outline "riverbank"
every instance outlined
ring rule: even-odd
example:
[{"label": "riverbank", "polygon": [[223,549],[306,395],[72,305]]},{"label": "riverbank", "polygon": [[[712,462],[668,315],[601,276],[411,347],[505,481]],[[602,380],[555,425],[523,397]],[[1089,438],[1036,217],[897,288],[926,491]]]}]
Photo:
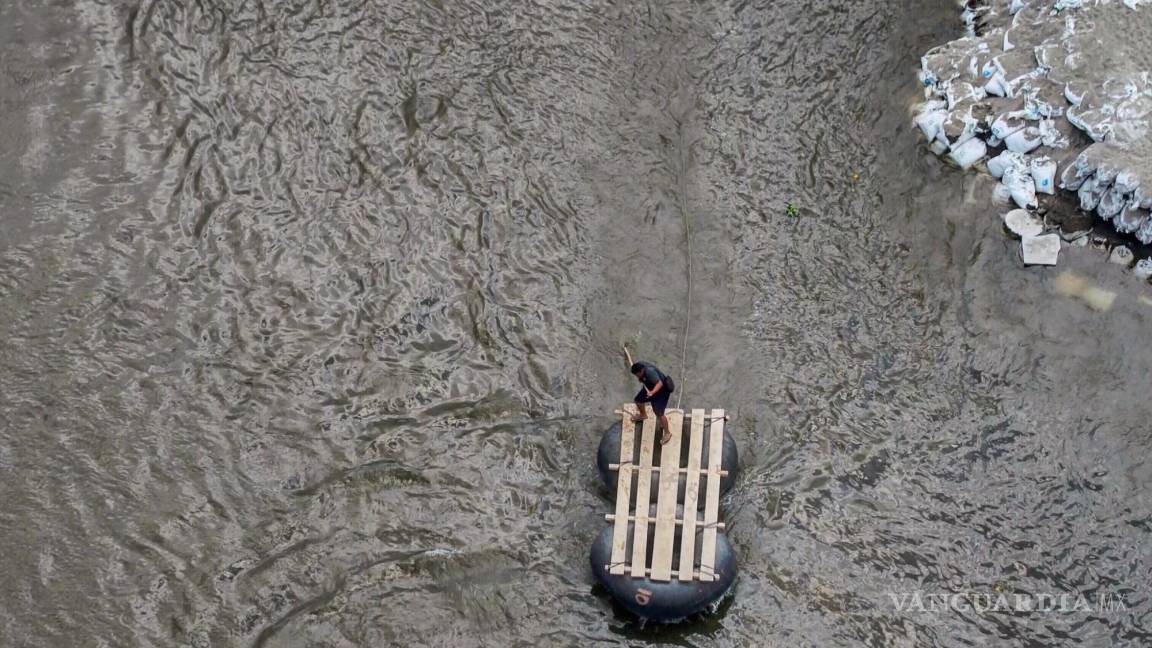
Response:
[{"label": "riverbank", "polygon": [[[1059,231],[1066,244],[1087,243],[1090,235],[1101,248],[1126,244],[1136,252],[1128,263],[1147,256],[1152,238],[1152,140],[1149,136],[1152,110],[1152,58],[1145,44],[1152,33],[1152,8],[1135,1],[1074,2],[1066,0],[1025,3],[1018,0],[968,0],[963,15],[968,34],[929,51],[923,58],[920,74],[926,98],[914,118],[933,151],[965,169],[976,167],[1002,181],[992,191],[991,202],[1004,213],[1012,206],[1031,210],[1043,218],[1049,231]],[[1152,276],[1152,262],[1137,263],[1137,271]]]}]

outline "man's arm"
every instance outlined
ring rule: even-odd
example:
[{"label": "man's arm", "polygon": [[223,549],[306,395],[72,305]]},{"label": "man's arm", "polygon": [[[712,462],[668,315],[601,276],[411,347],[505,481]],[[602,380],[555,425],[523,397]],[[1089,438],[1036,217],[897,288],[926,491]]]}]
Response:
[{"label": "man's arm", "polygon": [[[644,380],[646,392],[649,398],[659,392],[663,387],[662,375],[652,366],[646,366],[644,373]],[[647,384],[654,383],[654,386],[650,389],[647,388]]]},{"label": "man's arm", "polygon": [[663,381],[658,381],[656,385],[652,389],[647,392],[649,397],[653,396],[662,390],[664,386]]},{"label": "man's arm", "polygon": [[656,382],[655,384],[651,389],[647,391],[648,396],[652,397],[663,389],[664,385],[662,378],[662,375],[652,368],[648,368],[645,377]]}]

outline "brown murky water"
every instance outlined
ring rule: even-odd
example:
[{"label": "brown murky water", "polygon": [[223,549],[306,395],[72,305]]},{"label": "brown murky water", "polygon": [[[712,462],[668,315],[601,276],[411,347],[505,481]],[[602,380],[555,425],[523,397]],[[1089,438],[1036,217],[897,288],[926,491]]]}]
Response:
[{"label": "brown murky water", "polygon": [[[918,55],[959,30],[953,2],[560,2],[163,0],[55,3],[15,1],[0,6],[0,480],[4,589],[0,597],[0,646],[571,646],[627,642],[731,646],[1148,645],[1152,521],[1146,288],[1089,250],[1065,252],[1063,262],[1118,296],[1104,314],[1054,292],[1057,270],[1025,269],[984,202],[991,185],[940,166],[908,127]],[[745,468],[724,513],[743,568],[732,598],[712,618],[670,628],[642,627],[613,607],[591,580],[586,553],[610,506],[593,470],[597,438],[633,387],[617,352],[622,340],[675,375],[686,405],[729,408]],[[1085,594],[1093,609],[1043,612],[902,609],[893,598],[915,592]],[[683,216],[691,229],[691,325],[681,361],[689,282]]]}]

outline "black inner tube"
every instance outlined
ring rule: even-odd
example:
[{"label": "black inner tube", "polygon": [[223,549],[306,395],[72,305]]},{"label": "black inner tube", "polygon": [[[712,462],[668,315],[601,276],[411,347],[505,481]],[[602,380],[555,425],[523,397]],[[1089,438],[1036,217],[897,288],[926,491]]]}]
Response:
[{"label": "black inner tube", "polygon": [[[592,570],[597,579],[612,595],[621,604],[634,614],[647,619],[663,622],[674,622],[705,610],[723,598],[733,585],[737,574],[736,556],[727,538],[722,532],[718,532],[716,540],[715,573],[717,581],[681,581],[676,578],[670,581],[655,581],[648,578],[634,578],[629,574],[611,575],[611,560],[613,528],[609,527],[602,531],[593,544],[590,557]],[[693,566],[698,571],[704,530],[703,521],[698,515]],[[682,527],[677,526],[672,564],[674,569],[678,569]],[[650,564],[656,525],[650,523],[648,527],[648,549],[645,564]],[[634,523],[629,523],[629,542],[625,552],[625,562],[630,563],[632,552],[632,539]],[[655,518],[656,506],[649,508],[649,515]],[[677,517],[683,515],[683,507],[677,507]]]},{"label": "black inner tube", "polygon": [[[604,433],[598,450],[597,463],[600,476],[614,499],[617,489],[618,471],[610,469],[610,465],[618,463],[620,459],[621,429],[621,422],[617,421]],[[736,443],[726,430],[723,436],[721,468],[728,471],[728,475],[721,478],[720,491],[722,497],[732,488],[739,470],[739,458]],[[677,493],[677,502],[681,505],[684,501],[686,482],[686,474],[680,474]],[[704,508],[706,480],[701,475],[697,500],[699,509]],[[686,439],[681,444],[679,466],[686,466],[689,446]],[[709,435],[705,433],[702,454],[702,468],[706,468],[706,461],[709,451]],[[662,452],[665,447],[657,443],[653,458],[653,465],[660,465]],[[633,456],[634,460],[639,457],[639,446],[641,442],[641,435],[637,433],[634,437]],[[651,488],[650,493],[650,502],[655,502],[658,496],[659,488]],[[637,475],[633,472],[633,494],[635,490]]]}]

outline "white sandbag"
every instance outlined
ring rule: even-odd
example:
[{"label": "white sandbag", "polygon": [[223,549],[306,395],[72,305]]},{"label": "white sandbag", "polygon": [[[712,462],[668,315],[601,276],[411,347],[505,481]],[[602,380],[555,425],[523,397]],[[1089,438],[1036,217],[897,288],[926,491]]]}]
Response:
[{"label": "white sandbag", "polygon": [[1010,167],[1028,165],[1027,157],[1021,154],[1010,151],[1004,151],[987,162],[987,167],[990,174],[997,179],[1002,178],[1006,170]]},{"label": "white sandbag", "polygon": [[1052,148],[1064,149],[1070,147],[1070,141],[1067,136],[1058,129],[1053,120],[1049,119],[1045,119],[1040,122],[1038,127],[1040,132],[1042,145]]},{"label": "white sandbag", "polygon": [[1114,185],[1103,194],[1100,200],[1096,210],[1099,216],[1109,221],[1118,215],[1124,208],[1128,201],[1127,196],[1117,187]]},{"label": "white sandbag", "polygon": [[1135,233],[1136,238],[1144,244],[1152,244],[1152,218],[1149,218],[1139,227]]},{"label": "white sandbag", "polygon": [[957,81],[949,84],[946,90],[946,96],[949,110],[954,110],[959,103],[966,102],[976,102],[984,99],[987,95],[983,88],[964,81]]},{"label": "white sandbag", "polygon": [[1082,152],[1075,159],[1071,164],[1066,166],[1061,176],[1061,187],[1068,190],[1074,191],[1078,191],[1086,180],[1094,175],[1098,168],[1098,163],[1090,156]]},{"label": "white sandbag", "polygon": [[1040,67],[1044,69],[1045,73],[1050,72],[1057,62],[1064,60],[1066,57],[1066,52],[1061,43],[1048,41],[1037,45],[1034,50],[1036,60]]},{"label": "white sandbag", "polygon": [[1002,97],[1010,97],[1011,93],[1009,85],[1006,79],[1002,73],[996,73],[986,82],[983,88],[987,95]]},{"label": "white sandbag", "polygon": [[1120,170],[1116,165],[1103,160],[1096,168],[1095,173],[1098,182],[1100,194],[1108,187],[1112,185],[1118,176]]},{"label": "white sandbag", "polygon": [[936,139],[942,128],[944,122],[948,115],[947,111],[943,110],[924,111],[916,118],[915,122],[929,142]]},{"label": "white sandbag", "polygon": [[975,130],[969,120],[965,119],[963,114],[959,111],[953,111],[948,113],[938,134],[937,139],[943,141],[950,146],[956,146],[975,135]]},{"label": "white sandbag", "polygon": [[1080,203],[1080,207],[1083,211],[1090,212],[1096,209],[1099,203],[1100,195],[1097,191],[1099,182],[1094,174],[1083,182],[1077,192]]},{"label": "white sandbag", "polygon": [[917,74],[922,86],[926,89],[926,95],[929,94],[930,89],[934,88],[937,83],[937,78],[931,71],[926,68],[922,68]]},{"label": "white sandbag", "polygon": [[1028,169],[1017,166],[1013,166],[1006,170],[1003,177],[1003,182],[1008,188],[1013,200],[1020,208],[1033,209],[1038,206],[1035,190],[1035,186]]},{"label": "white sandbag", "polygon": [[1098,109],[1094,110],[1081,110],[1073,105],[1065,112],[1067,120],[1085,133],[1096,142],[1103,141],[1113,129],[1111,114]]},{"label": "white sandbag", "polygon": [[1047,156],[1033,159],[1030,164],[1030,171],[1037,192],[1052,195],[1055,193],[1055,177],[1057,169],[1057,163]]},{"label": "white sandbag", "polygon": [[988,160],[986,166],[992,178],[1001,179],[1009,163],[1004,157],[1006,152],[1002,152],[1002,153]]},{"label": "white sandbag", "polygon": [[937,156],[941,156],[947,152],[949,148],[946,143],[938,139],[933,141],[930,147],[931,152]]},{"label": "white sandbag", "polygon": [[1009,135],[1004,138],[1005,145],[1009,150],[1020,153],[1029,153],[1042,145],[1042,136],[1038,127],[1027,127]]},{"label": "white sandbag", "polygon": [[1152,192],[1150,192],[1146,189],[1137,187],[1133,195],[1133,200],[1137,202],[1142,209],[1148,210],[1152,210]]},{"label": "white sandbag", "polygon": [[961,13],[961,19],[968,29],[968,33],[973,36],[975,35],[975,24],[976,16],[971,7],[965,5],[964,9]]},{"label": "white sandbag", "polygon": [[963,169],[967,169],[984,158],[987,153],[987,146],[981,139],[974,137],[953,148],[949,156],[952,160]]},{"label": "white sandbag", "polygon": [[1084,96],[1084,91],[1083,87],[1073,87],[1074,80],[1065,84],[1064,95],[1068,102],[1074,106],[1080,106]]},{"label": "white sandbag", "polygon": [[1133,171],[1126,169],[1118,172],[1113,184],[1115,188],[1124,193],[1134,193],[1140,186],[1140,177]]},{"label": "white sandbag", "polygon": [[986,95],[1005,97],[1009,95],[1008,82],[1005,75],[1005,71],[999,61],[995,57],[986,62],[981,71],[981,76],[984,81],[983,89]]},{"label": "white sandbag", "polygon": [[1009,136],[1016,132],[1024,129],[1027,125],[1025,121],[1020,117],[1014,115],[1014,113],[998,116],[994,121],[991,127],[991,132],[994,137],[1004,140]]},{"label": "white sandbag", "polygon": [[1023,112],[1023,118],[1029,121],[1039,121],[1062,115],[1064,110],[1054,106],[1046,101],[1035,95],[1028,95],[1025,99],[1025,106]]},{"label": "white sandbag", "polygon": [[1139,230],[1147,219],[1149,215],[1148,211],[1140,209],[1139,205],[1129,202],[1124,207],[1119,215],[1114,218],[1114,226],[1117,231],[1121,233],[1133,233]]},{"label": "white sandbag", "polygon": [[1147,281],[1152,277],[1152,258],[1145,258],[1137,262],[1133,270],[1134,275],[1139,279]]},{"label": "white sandbag", "polygon": [[989,80],[999,73],[1002,75],[1003,71],[998,61],[994,58],[987,61],[981,69],[981,76],[985,81]]}]

